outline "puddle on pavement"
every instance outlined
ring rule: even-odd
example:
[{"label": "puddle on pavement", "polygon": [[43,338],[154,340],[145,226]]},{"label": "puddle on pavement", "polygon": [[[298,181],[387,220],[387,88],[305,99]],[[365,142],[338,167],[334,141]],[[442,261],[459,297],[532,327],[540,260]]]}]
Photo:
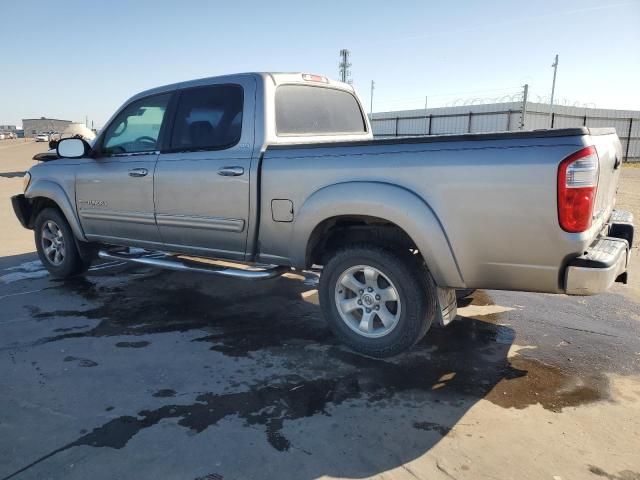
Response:
[{"label": "puddle on pavement", "polygon": [[611,474],[596,466],[590,465],[588,469],[590,473],[594,475],[602,478],[606,480],[640,480],[640,472],[628,470],[624,470],[617,473],[619,474]]},{"label": "puddle on pavement", "polygon": [[[507,358],[515,338],[514,329],[502,324],[507,310],[471,318],[462,317],[445,329],[432,328],[426,338],[410,352],[387,360],[366,358],[345,350],[330,334],[311,295],[301,295],[311,289],[298,280],[279,279],[263,284],[257,289],[244,283],[220,282],[186,284],[189,277],[164,272],[159,274],[131,280],[125,285],[101,287],[90,278],[64,287],[100,304],[83,311],[70,310],[52,311],[34,310],[33,317],[41,319],[55,317],[96,319],[97,325],[82,331],[64,331],[36,342],[40,344],[70,339],[153,334],[168,332],[201,331],[205,334],[193,341],[212,343],[211,349],[230,357],[247,357],[257,362],[263,371],[268,371],[267,359],[280,358],[287,371],[259,381],[249,378],[240,392],[199,394],[191,404],[167,405],[115,418],[49,455],[80,445],[121,449],[137,433],[165,419],[174,419],[180,425],[198,434],[228,416],[240,418],[245,424],[262,426],[272,447],[282,452],[292,445],[283,432],[283,422],[321,414],[329,415],[332,407],[346,403],[362,408],[386,408],[395,401],[420,409],[427,403],[441,403],[459,408],[462,413],[481,398],[505,408],[523,408],[535,404],[556,412],[565,407],[576,406],[608,398],[608,383],[605,376],[568,374],[560,369],[521,355]],[[414,423],[414,428],[446,435],[451,426],[425,420]],[[476,292],[473,297],[462,301],[468,305],[491,305],[492,301],[485,292]],[[180,393],[168,388],[157,391],[153,396],[168,399]],[[257,351],[265,351],[270,355],[252,356]],[[170,289],[166,285],[182,285]]]},{"label": "puddle on pavement", "polygon": [[197,330],[206,334],[194,340],[213,344],[211,349],[232,356],[245,356],[264,348],[281,346],[289,341],[327,342],[333,339],[324,322],[318,318],[318,308],[302,299],[300,294],[309,288],[301,282],[281,279],[272,281],[257,293],[243,282],[224,281],[226,288],[221,292],[215,290],[206,294],[198,290],[198,285],[171,289],[166,288],[169,273],[162,272],[145,278],[132,280],[125,285],[102,286],[89,279],[75,279],[60,286],[65,290],[78,294],[92,303],[101,302],[96,306],[83,310],[78,309],[46,311],[31,305],[32,317],[37,319],[62,318],[76,318],[98,320],[98,324],[85,330],[64,332],[38,340],[36,345],[73,338],[139,335]]},{"label": "puddle on pavement", "polygon": [[[292,360],[290,367],[295,374],[302,367],[319,374],[366,369],[370,380],[375,378],[376,391],[411,390],[433,391],[446,386],[443,391],[451,393],[477,395],[505,408],[521,408],[538,403],[547,409],[558,411],[567,406],[574,406],[607,398],[608,382],[604,375],[571,374],[526,356],[517,355],[507,359],[507,354],[515,339],[514,329],[502,324],[510,308],[496,307],[499,311],[470,318],[462,317],[446,329],[432,328],[425,339],[411,352],[387,361],[365,358],[345,351],[331,334],[320,314],[313,290],[299,280],[282,278],[260,284],[259,291],[243,282],[224,281],[204,284],[208,291],[201,291],[203,284],[184,285],[186,279],[193,281],[194,277],[164,272],[106,287],[88,277],[64,283],[63,289],[75,292],[91,302],[100,301],[98,305],[83,311],[74,310],[42,311],[32,306],[34,318],[71,317],[99,320],[96,326],[82,330],[58,331],[56,335],[39,340],[37,344],[89,337],[132,336],[172,332],[201,331],[205,334],[192,341],[212,343],[211,349],[232,357],[251,357],[254,352],[265,350]],[[495,304],[485,291],[476,291],[473,295],[460,301],[460,306],[481,307],[483,311]],[[310,345],[330,347],[320,361],[304,348]],[[140,348],[150,345],[148,341],[121,341],[114,345],[121,348]],[[450,373],[454,374],[452,380],[442,383],[437,378]],[[178,284],[180,288],[166,288]]]}]

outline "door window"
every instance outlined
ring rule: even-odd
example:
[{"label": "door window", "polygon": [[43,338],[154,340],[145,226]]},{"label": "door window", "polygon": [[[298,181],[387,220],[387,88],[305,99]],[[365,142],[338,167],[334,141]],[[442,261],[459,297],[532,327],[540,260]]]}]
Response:
[{"label": "door window", "polygon": [[168,93],[138,100],[127,106],[110,125],[105,133],[103,153],[110,155],[116,154],[148,152],[157,150],[160,130],[171,95]]},{"label": "door window", "polygon": [[213,86],[194,88],[186,90],[181,94],[177,109],[170,148],[177,151],[198,150],[211,150],[228,148],[239,142],[241,134],[243,101],[243,89],[237,85],[218,85]]}]

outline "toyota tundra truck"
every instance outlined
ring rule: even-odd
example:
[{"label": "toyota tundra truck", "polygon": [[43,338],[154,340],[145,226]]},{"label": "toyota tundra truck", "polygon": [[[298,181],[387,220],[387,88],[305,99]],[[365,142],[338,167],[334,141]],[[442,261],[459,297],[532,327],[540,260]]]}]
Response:
[{"label": "toyota tundra truck", "polygon": [[53,277],[64,278],[84,272],[95,258],[124,260],[155,266],[246,279],[269,279],[293,270],[319,272],[319,305],[333,332],[352,349],[369,356],[384,357],[404,351],[421,339],[433,323],[448,324],[456,315],[456,289],[499,289],[589,296],[606,290],[616,281],[625,282],[634,230],[632,214],[613,209],[623,153],[614,129],[585,128],[375,139],[360,100],[351,86],[317,75],[294,73],[249,73],[202,79],[155,88],[131,97],[112,117],[92,144],[80,138],[64,139],[24,176],[24,193],[11,199],[21,225],[34,231],[38,256]]}]

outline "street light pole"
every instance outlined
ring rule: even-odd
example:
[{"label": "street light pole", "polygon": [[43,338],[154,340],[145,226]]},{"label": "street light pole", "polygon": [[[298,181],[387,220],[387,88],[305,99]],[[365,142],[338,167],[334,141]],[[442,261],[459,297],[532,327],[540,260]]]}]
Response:
[{"label": "street light pole", "polygon": [[556,54],[555,57],[554,63],[550,66],[554,68],[554,69],[551,94],[550,103],[550,121],[552,121],[553,116],[554,100],[555,86],[556,82],[556,78],[558,63],[558,54]]},{"label": "street light pole", "polygon": [[428,106],[428,96],[425,96],[425,108],[424,106],[425,112],[425,130],[427,134],[428,132],[428,120],[427,116]]},{"label": "street light pole", "polygon": [[370,122],[372,119],[372,112],[373,98],[373,94],[375,86],[375,83],[372,79],[371,81],[370,100]]}]

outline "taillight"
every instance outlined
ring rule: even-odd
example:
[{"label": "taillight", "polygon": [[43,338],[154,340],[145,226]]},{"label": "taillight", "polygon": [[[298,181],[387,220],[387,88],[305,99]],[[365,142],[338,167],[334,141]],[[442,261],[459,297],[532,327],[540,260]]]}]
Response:
[{"label": "taillight", "polygon": [[558,172],[558,213],[559,223],[562,229],[568,232],[576,233],[585,231],[591,226],[593,209],[597,190],[599,161],[595,147],[589,146],[569,156],[561,162]]}]

